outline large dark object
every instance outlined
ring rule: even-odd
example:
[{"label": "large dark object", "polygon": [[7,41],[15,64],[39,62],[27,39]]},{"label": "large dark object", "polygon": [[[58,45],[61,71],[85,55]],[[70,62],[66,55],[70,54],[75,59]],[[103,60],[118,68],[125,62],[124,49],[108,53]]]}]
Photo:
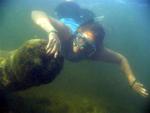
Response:
[{"label": "large dark object", "polygon": [[37,86],[42,84],[46,84],[52,81],[58,75],[61,70],[63,66],[63,62],[64,60],[62,56],[60,55],[55,59],[54,57],[46,54],[45,45],[46,47],[46,41],[39,39],[34,39],[26,42],[23,46],[16,50],[12,52],[7,56],[9,57],[1,58],[0,59],[0,90],[15,91],[22,90],[28,88],[32,86]]}]

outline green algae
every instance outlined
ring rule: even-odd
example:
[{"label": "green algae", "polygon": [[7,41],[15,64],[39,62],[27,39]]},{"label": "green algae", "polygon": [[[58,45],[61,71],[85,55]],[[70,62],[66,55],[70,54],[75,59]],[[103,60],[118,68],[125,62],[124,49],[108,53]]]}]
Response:
[{"label": "green algae", "polygon": [[19,48],[12,52],[6,57],[0,58],[0,78],[1,76],[0,83],[1,89],[8,89],[9,91],[13,91],[22,90],[28,88],[32,86],[38,86],[36,85],[46,84],[52,81],[58,75],[61,70],[63,66],[63,58],[60,54],[56,59],[54,57],[46,54],[45,45],[46,45],[46,41],[39,39],[33,39],[28,41]]}]

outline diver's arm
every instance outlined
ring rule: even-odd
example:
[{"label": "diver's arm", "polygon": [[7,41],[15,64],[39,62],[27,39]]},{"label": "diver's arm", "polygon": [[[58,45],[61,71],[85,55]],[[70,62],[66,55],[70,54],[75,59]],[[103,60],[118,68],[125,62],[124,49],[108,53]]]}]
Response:
[{"label": "diver's arm", "polygon": [[145,97],[148,96],[147,90],[144,88],[143,84],[142,84],[136,80],[135,76],[132,70],[126,57],[119,53],[111,50],[107,48],[104,48],[101,52],[98,58],[97,59],[97,60],[106,61],[104,62],[114,63],[119,65],[123,72],[126,76],[131,87],[141,95]]},{"label": "diver's arm", "polygon": [[50,22],[49,18],[48,17],[45,12],[36,10],[34,11],[32,11],[31,18],[32,16],[32,20],[44,30],[48,33],[51,31],[56,31],[56,30]]},{"label": "diver's arm", "polygon": [[[48,54],[53,54],[55,58],[57,57],[58,53],[60,50],[60,46],[61,46],[59,38],[57,32],[58,34],[58,30],[56,29],[55,28],[52,23],[56,24],[55,25],[59,26],[59,24],[51,18],[52,19],[49,19],[45,12],[35,10],[34,12],[33,10],[31,16],[33,21],[45,31],[48,33],[48,38],[49,40],[47,45],[46,48]],[[58,28],[60,27],[56,27]]]}]

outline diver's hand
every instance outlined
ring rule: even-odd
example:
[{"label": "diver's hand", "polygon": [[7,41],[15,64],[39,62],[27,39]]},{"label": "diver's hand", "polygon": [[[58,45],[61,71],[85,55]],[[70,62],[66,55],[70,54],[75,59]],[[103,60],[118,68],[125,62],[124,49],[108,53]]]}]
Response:
[{"label": "diver's hand", "polygon": [[48,38],[48,40],[49,38],[48,43],[46,47],[46,50],[47,54],[52,55],[54,55],[54,58],[57,58],[58,54],[59,53],[61,49],[61,45],[60,40],[57,34],[57,32],[50,32]]},{"label": "diver's hand", "polygon": [[147,97],[149,95],[148,92],[144,87],[144,85],[139,82],[135,81],[132,86],[133,89],[142,96],[145,97]]}]

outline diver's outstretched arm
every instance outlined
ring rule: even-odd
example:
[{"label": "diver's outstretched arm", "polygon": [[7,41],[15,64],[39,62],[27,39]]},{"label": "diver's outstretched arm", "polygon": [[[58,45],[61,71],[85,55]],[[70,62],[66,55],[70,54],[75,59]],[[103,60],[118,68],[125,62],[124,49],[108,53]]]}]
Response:
[{"label": "diver's outstretched arm", "polygon": [[48,54],[53,54],[55,58],[58,56],[58,52],[60,51],[60,46],[61,46],[59,38],[57,34],[58,32],[56,28],[55,30],[55,27],[51,24],[54,23],[56,24],[57,22],[53,20],[55,19],[50,18],[52,19],[49,19],[45,12],[36,10],[34,10],[33,12],[32,10],[31,16],[32,20],[45,31],[48,33],[48,40],[49,40],[47,45],[46,48]]},{"label": "diver's outstretched arm", "polygon": [[104,48],[100,54],[98,59],[102,61],[108,62],[110,63],[114,63],[119,65],[123,72],[126,76],[130,85],[136,92],[145,97],[147,97],[149,95],[147,91],[144,87],[143,84],[142,84],[139,82],[137,80],[132,70],[126,57],[119,53],[111,50],[107,48]]}]

